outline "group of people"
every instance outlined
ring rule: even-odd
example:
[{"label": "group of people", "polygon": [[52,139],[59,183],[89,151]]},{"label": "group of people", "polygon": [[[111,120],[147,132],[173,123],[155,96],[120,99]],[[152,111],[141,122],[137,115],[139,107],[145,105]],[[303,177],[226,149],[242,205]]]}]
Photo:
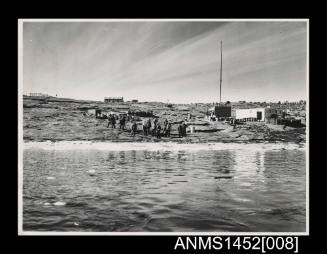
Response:
[{"label": "group of people", "polygon": [[150,118],[148,119],[144,119],[142,123],[143,130],[143,134],[146,136],[151,135],[161,139],[162,136],[169,137],[170,137],[171,126],[171,122],[170,124],[166,118],[163,124],[163,129],[159,123],[157,118],[156,117],[152,125]]},{"label": "group of people", "polygon": [[179,138],[180,137],[186,137],[186,130],[187,124],[186,126],[185,122],[183,122],[179,124],[177,129],[178,129]]},{"label": "group of people", "polygon": [[[142,123],[143,130],[143,134],[146,136],[151,135],[155,137],[160,139],[162,136],[166,137],[170,137],[171,131],[171,122],[170,124],[166,118],[163,123],[163,128],[160,124],[157,118],[155,118],[152,123],[150,118],[146,119],[144,119]],[[125,115],[119,116],[110,114],[107,116],[108,122],[107,128],[111,127],[115,129],[116,127],[116,123],[119,122],[119,129],[125,130],[126,128],[126,122],[127,120]],[[178,131],[179,137],[185,137],[186,135],[186,129],[187,125],[183,122],[178,125]],[[137,123],[132,118],[131,123],[132,121],[131,130],[131,135],[134,136],[137,132]]]},{"label": "group of people", "polygon": [[119,117],[117,116],[119,115],[114,115],[110,114],[107,116],[108,122],[107,128],[109,128],[111,123],[112,128],[116,129],[116,123],[118,120],[119,124],[119,129],[125,130],[126,126],[126,117],[123,115]]}]

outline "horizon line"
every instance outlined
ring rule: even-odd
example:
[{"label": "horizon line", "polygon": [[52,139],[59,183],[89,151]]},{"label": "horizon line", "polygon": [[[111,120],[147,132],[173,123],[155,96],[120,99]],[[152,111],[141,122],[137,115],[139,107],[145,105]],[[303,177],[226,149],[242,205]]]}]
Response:
[{"label": "horizon line", "polygon": [[[265,100],[251,101],[244,100],[232,101],[228,100],[220,102],[216,101],[210,102],[190,102],[186,103],[180,102],[174,102],[169,100],[163,101],[159,101],[143,100],[141,101],[137,99],[132,99],[122,101],[124,102],[132,102],[132,100],[138,100],[139,103],[150,102],[157,102],[169,104],[187,104],[202,103],[206,104],[219,103],[228,103],[226,102],[234,103],[238,102],[255,103],[278,103],[278,102],[282,103],[286,103],[286,102],[290,103],[295,102],[306,101],[306,98],[302,99],[294,100],[283,100],[269,101]],[[49,97],[63,99],[68,99],[82,101],[88,101],[103,102],[104,104],[104,98],[103,100],[91,99],[86,99],[67,97],[63,97],[55,96],[39,92],[40,93],[48,96]],[[32,96],[28,94],[23,94],[23,96],[32,97],[38,97],[36,96]],[[124,98],[124,96],[112,96],[115,97],[120,98]]]}]

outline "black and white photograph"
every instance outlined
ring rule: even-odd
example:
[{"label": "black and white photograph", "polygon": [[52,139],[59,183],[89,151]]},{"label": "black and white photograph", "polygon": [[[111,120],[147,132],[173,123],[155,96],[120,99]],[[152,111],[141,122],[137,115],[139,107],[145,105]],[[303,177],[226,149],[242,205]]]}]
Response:
[{"label": "black and white photograph", "polygon": [[309,114],[308,96],[309,86],[309,19],[18,19],[18,26],[18,141],[18,230],[20,235],[91,234],[125,235],[222,234],[266,234],[309,235],[309,157]]}]

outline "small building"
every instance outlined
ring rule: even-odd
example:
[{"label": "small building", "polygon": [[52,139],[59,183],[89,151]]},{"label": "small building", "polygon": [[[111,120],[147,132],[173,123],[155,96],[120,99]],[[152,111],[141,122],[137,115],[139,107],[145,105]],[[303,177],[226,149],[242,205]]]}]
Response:
[{"label": "small building", "polygon": [[231,117],[232,110],[231,106],[221,105],[217,105],[219,106],[215,106],[207,110],[210,114],[212,118],[214,116],[218,118],[224,117],[223,118]]},{"label": "small building", "polygon": [[235,109],[235,117],[237,120],[248,121],[264,121],[265,119],[265,108],[249,108],[245,109]]},{"label": "small building", "polygon": [[99,109],[88,109],[87,112],[89,115],[95,115],[93,116],[97,117],[101,116],[101,110]]},{"label": "small building", "polygon": [[123,97],[105,97],[104,100],[105,103],[113,103],[120,102],[124,102]]},{"label": "small building", "polygon": [[290,109],[286,109],[285,112],[287,114],[291,114],[291,113]]},{"label": "small building", "polygon": [[278,123],[279,125],[283,125],[295,128],[299,128],[304,126],[303,125],[301,122],[301,119],[290,118],[287,118],[283,119],[278,119]]},{"label": "small building", "polygon": [[278,108],[273,108],[267,107],[265,110],[265,112],[266,118],[270,116],[270,115],[274,115],[274,114],[280,117],[284,116],[283,115],[283,111],[284,112],[282,109]]},{"label": "small building", "polygon": [[301,123],[302,125],[306,125],[306,118],[305,117],[301,117]]},{"label": "small building", "polygon": [[273,108],[267,107],[265,110],[265,121],[268,123],[273,124],[277,124],[279,119],[283,118],[285,113],[282,109],[278,108]]},{"label": "small building", "polygon": [[134,99],[131,101],[134,103],[138,103],[138,100]]}]

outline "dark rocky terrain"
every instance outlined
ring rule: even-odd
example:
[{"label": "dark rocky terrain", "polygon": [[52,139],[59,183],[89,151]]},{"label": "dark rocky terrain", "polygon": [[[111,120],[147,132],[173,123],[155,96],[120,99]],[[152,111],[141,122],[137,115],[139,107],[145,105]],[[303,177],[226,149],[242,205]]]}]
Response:
[{"label": "dark rocky terrain", "polygon": [[[129,142],[134,141],[147,142],[168,141],[187,143],[220,142],[261,142],[265,141],[274,142],[292,142],[301,143],[305,142],[306,135],[306,127],[296,128],[286,127],[258,122],[251,122],[241,125],[236,125],[235,130],[230,124],[222,122],[208,122],[205,118],[207,110],[212,105],[206,104],[193,104],[183,105],[173,104],[169,108],[167,104],[158,102],[151,102],[133,103],[129,102],[106,104],[102,102],[70,100],[60,99],[50,99],[46,101],[24,97],[23,104],[23,136],[25,141],[42,141],[49,140],[53,141],[70,140],[86,140],[120,142]],[[138,134],[134,137],[130,135],[130,122],[126,123],[127,130],[123,131],[118,129],[107,128],[107,119],[98,119],[93,116],[84,116],[83,113],[87,108],[98,108],[104,111],[116,110],[147,111],[153,111],[153,114],[158,117],[159,123],[163,124],[164,118],[173,123],[176,123],[187,118],[188,113],[192,114],[193,118],[187,122],[195,127],[195,133],[190,133],[190,127],[187,128],[188,133],[187,137],[179,138],[177,134],[177,124],[172,124],[172,134],[170,138],[164,137],[160,139],[150,136],[144,136],[141,131],[142,127],[141,125],[142,117],[138,117]]]}]

